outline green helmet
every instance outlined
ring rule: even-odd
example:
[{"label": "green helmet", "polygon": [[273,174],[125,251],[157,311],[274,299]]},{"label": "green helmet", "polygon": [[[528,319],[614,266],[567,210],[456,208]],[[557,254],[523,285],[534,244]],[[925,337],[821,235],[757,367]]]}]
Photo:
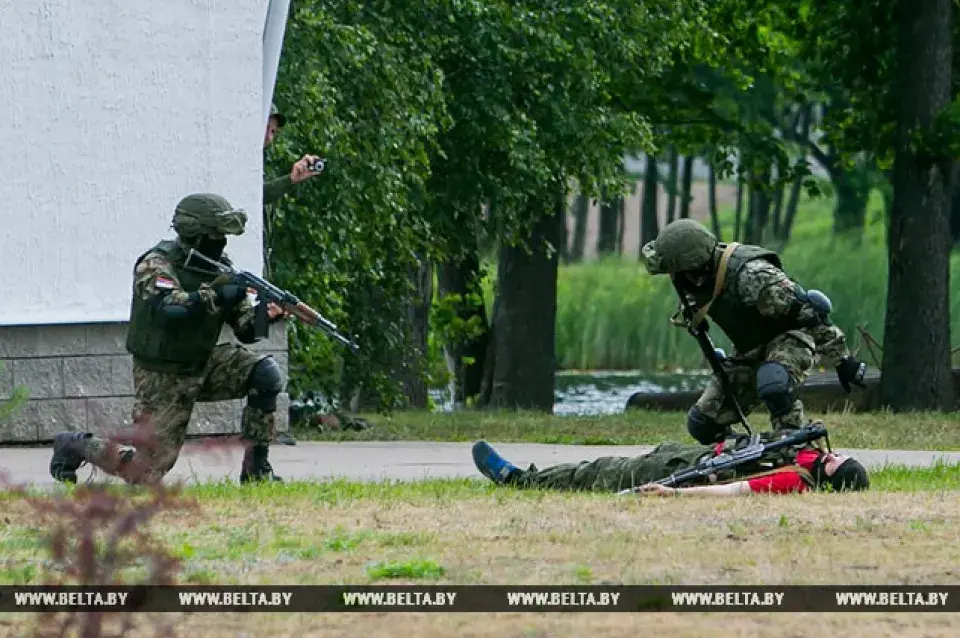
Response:
[{"label": "green helmet", "polygon": [[248,215],[241,209],[236,209],[223,197],[215,194],[207,193],[199,193],[187,196],[178,203],[173,220],[173,226],[179,236],[183,238],[195,237],[207,234],[232,235],[241,235],[244,231]]},{"label": "green helmet", "polygon": [[718,242],[717,238],[705,227],[692,219],[679,219],[665,226],[656,239],[643,247],[643,254],[648,272],[655,274],[672,273],[695,270],[710,262]]}]

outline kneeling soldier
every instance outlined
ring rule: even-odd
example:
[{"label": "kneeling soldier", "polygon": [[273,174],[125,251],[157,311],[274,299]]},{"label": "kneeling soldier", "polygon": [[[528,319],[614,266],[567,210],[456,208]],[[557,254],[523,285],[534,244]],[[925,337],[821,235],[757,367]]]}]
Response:
[{"label": "kneeling soldier", "polygon": [[[239,481],[278,480],[268,460],[269,445],[274,433],[277,398],[283,387],[281,370],[272,356],[254,353],[239,344],[217,343],[224,323],[229,324],[240,343],[255,343],[254,306],[245,287],[231,281],[215,281],[220,273],[198,271],[184,264],[191,248],[209,258],[230,264],[224,251],[227,235],[241,235],[248,217],[218,194],[192,194],[179,202],[172,222],[178,238],[161,242],[136,259],[131,314],[126,346],[132,355],[135,393],[134,424],[148,423],[153,429],[151,441],[127,448],[85,432],[67,432],[56,435],[50,473],[57,481],[76,482],[76,471],[86,461],[130,483],[156,483],[175,466],[196,403],[248,398],[242,414],[242,437],[246,446]],[[267,313],[271,323],[286,318],[281,309],[271,303]]]}]

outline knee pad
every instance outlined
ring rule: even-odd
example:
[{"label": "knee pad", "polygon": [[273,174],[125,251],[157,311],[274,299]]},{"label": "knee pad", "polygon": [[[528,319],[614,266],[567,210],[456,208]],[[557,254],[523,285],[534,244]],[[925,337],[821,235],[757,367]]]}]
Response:
[{"label": "knee pad", "polygon": [[277,397],[283,387],[283,380],[279,366],[272,357],[268,357],[255,364],[248,381],[248,406],[268,413],[276,411]]},{"label": "knee pad", "polygon": [[766,362],[759,367],[756,374],[757,391],[758,396],[768,409],[772,418],[776,418],[782,416],[791,410],[795,399],[792,382],[788,372],[782,364],[775,362]]},{"label": "knee pad", "polygon": [[687,417],[687,428],[690,435],[699,442],[704,445],[721,442],[728,432],[730,427],[723,426],[710,417],[703,413],[697,406],[693,406],[688,412]]}]

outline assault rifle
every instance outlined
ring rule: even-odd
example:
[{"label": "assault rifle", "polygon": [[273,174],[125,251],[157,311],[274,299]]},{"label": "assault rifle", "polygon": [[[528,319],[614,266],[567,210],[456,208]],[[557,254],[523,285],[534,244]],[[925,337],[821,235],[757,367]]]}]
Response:
[{"label": "assault rifle", "polygon": [[[267,305],[272,302],[304,323],[320,329],[356,354],[360,350],[358,345],[338,332],[337,326],[326,319],[318,312],[298,299],[295,295],[274,285],[258,276],[246,271],[239,270],[221,262],[209,258],[192,248],[185,261],[185,267],[207,273],[218,273],[238,285],[257,291],[259,302],[255,310],[254,333],[258,338],[266,336],[268,324]],[[206,268],[190,266],[191,261],[197,259],[212,267],[212,271]]]},{"label": "assault rifle", "polygon": [[[815,422],[794,430],[777,440],[765,443],[760,442],[758,434],[751,435],[749,444],[738,450],[723,452],[719,455],[702,461],[694,467],[677,472],[663,479],[652,482],[669,487],[676,487],[688,482],[710,476],[718,472],[758,460],[765,453],[786,447],[799,446],[825,437],[828,450],[830,449],[829,436],[826,429],[821,423]],[[641,485],[618,492],[622,495],[639,492]]]},{"label": "assault rifle", "polygon": [[723,366],[717,349],[708,333],[709,326],[706,319],[702,319],[698,325],[693,325],[696,314],[696,309],[690,302],[676,278],[672,276],[671,280],[680,300],[680,306],[686,329],[696,340],[703,354],[721,385],[725,402],[732,406],[736,413],[739,421],[744,427],[748,434],[753,433],[736,397],[735,392]]}]

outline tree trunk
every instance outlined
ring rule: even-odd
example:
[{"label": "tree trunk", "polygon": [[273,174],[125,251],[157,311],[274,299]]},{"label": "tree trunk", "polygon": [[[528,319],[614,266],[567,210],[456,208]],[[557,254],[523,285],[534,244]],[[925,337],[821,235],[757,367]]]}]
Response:
[{"label": "tree trunk", "polygon": [[744,241],[748,244],[762,244],[764,240],[764,234],[768,223],[770,210],[770,193],[768,189],[770,178],[770,169],[768,164],[764,164],[763,168],[759,174],[755,176],[750,187],[749,206],[747,225]]},{"label": "tree trunk", "polygon": [[678,186],[679,158],[677,150],[675,146],[670,146],[669,155],[669,172],[666,193],[668,203],[666,223],[668,224],[675,219]]},{"label": "tree trunk", "polygon": [[641,247],[645,244],[656,239],[659,231],[658,224],[658,186],[659,180],[657,158],[651,155],[647,155],[646,171],[644,176],[641,211]]},{"label": "tree trunk", "polygon": [[565,263],[569,263],[569,233],[567,225],[567,200],[565,195],[560,205],[559,212],[563,222],[559,229],[560,234],[558,239],[558,243],[556,247],[560,258]]},{"label": "tree trunk", "polygon": [[482,373],[482,377],[481,390],[477,400],[477,407],[482,408],[489,407],[491,400],[494,381],[494,375],[496,364],[496,339],[497,329],[495,318],[499,315],[501,306],[499,294],[495,294],[493,303],[492,316],[495,319],[491,323],[488,334],[487,345],[484,357],[484,363]]},{"label": "tree trunk", "polygon": [[[803,177],[798,176],[792,183],[781,228],[779,240],[779,249],[782,250],[788,243],[792,232],[792,228],[796,217],[803,184]],[[799,139],[803,142],[809,139],[812,117],[812,108],[807,104],[801,114]]]},{"label": "tree trunk", "polygon": [[714,234],[720,242],[722,240],[721,228],[718,215],[716,193],[716,176],[714,167],[710,164],[708,179],[708,205],[712,228]]},{"label": "tree trunk", "polygon": [[570,252],[570,262],[578,262],[582,261],[584,255],[585,241],[589,209],[589,200],[585,195],[581,194],[576,197],[573,207],[574,221],[574,228],[572,246]]},{"label": "tree trunk", "polygon": [[410,359],[403,362],[397,374],[403,385],[403,391],[407,401],[407,407],[424,410],[428,405],[428,388],[424,375],[428,352],[429,319],[433,296],[433,267],[429,261],[420,256],[419,267],[410,271],[410,276],[415,289],[407,305],[407,326],[410,342],[413,347],[413,352]]},{"label": "tree trunk", "polygon": [[777,179],[777,184],[773,194],[773,203],[772,226],[771,231],[774,238],[781,238],[783,220],[782,216],[785,193],[784,183],[782,178],[786,170],[783,164],[778,162]]},{"label": "tree trunk", "polygon": [[625,200],[622,196],[618,196],[616,200],[617,222],[617,233],[616,250],[618,254],[622,255],[624,250],[625,220],[625,214],[626,204]]},{"label": "tree trunk", "polygon": [[601,257],[615,253],[617,244],[617,228],[619,217],[616,198],[609,199],[605,192],[601,199],[599,215],[599,219],[597,245],[597,254]]},{"label": "tree trunk", "polygon": [[881,395],[882,402],[895,411],[930,410],[954,410],[956,406],[950,355],[949,271],[950,231],[946,186],[949,163],[934,159],[915,146],[914,131],[928,132],[936,116],[950,103],[952,15],[951,0],[916,0],[898,3],[897,94],[896,98],[897,118],[896,151],[894,166],[894,197],[890,234],[888,297],[884,338]]},{"label": "tree trunk", "polygon": [[680,218],[689,218],[690,214],[690,207],[693,199],[691,194],[692,190],[692,180],[694,156],[685,156],[683,163],[683,172],[680,197]]},{"label": "tree trunk", "polygon": [[[450,344],[445,347],[445,352],[454,377],[454,402],[461,405],[469,399],[477,397],[481,391],[485,361],[490,334],[488,329],[474,339],[466,339],[461,342]],[[484,327],[488,324],[481,286],[480,261],[477,253],[473,253],[461,260],[441,263],[438,269],[438,285],[442,296],[456,294],[465,299],[474,292],[479,298],[479,306],[462,303],[458,309],[458,318],[467,323],[475,316],[479,316],[479,320]]]},{"label": "tree trunk", "polygon": [[545,215],[533,226],[529,240],[530,254],[523,246],[502,246],[500,253],[498,272],[494,341],[495,361],[490,399],[490,407],[510,409],[535,409],[549,413],[553,411],[556,362],[555,351],[555,336],[558,260],[555,253],[547,254],[545,242],[555,243],[559,236],[559,215]]},{"label": "tree trunk", "polygon": [[742,237],[742,217],[744,189],[744,179],[738,175],[737,183],[736,198],[735,217],[734,222],[733,237],[732,241],[740,241]]},{"label": "tree trunk", "polygon": [[950,213],[952,237],[954,243],[960,242],[960,162],[954,161],[951,172],[951,182]]}]

